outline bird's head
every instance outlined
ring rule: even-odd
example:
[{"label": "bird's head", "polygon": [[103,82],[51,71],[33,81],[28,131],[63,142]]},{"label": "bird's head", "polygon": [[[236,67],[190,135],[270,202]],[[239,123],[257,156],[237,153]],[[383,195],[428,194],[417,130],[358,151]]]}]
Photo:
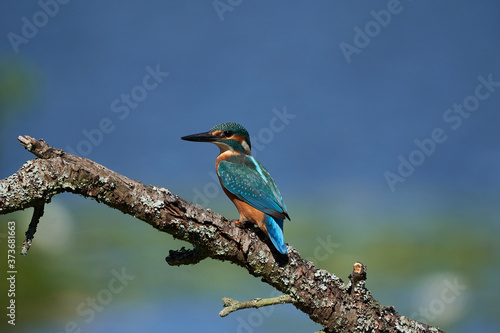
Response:
[{"label": "bird's head", "polygon": [[250,138],[246,129],[241,125],[234,123],[223,123],[213,127],[207,132],[185,136],[180,138],[183,140],[199,142],[210,142],[216,144],[222,152],[230,150],[243,154],[250,154],[251,148]]}]

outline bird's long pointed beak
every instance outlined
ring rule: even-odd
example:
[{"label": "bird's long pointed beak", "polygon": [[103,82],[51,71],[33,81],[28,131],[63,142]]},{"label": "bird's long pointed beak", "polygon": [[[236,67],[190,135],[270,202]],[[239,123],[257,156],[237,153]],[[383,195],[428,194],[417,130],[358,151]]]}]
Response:
[{"label": "bird's long pointed beak", "polygon": [[217,137],[213,135],[208,132],[204,132],[202,133],[194,134],[181,137],[182,140],[198,142],[213,142],[218,141],[218,137]]}]

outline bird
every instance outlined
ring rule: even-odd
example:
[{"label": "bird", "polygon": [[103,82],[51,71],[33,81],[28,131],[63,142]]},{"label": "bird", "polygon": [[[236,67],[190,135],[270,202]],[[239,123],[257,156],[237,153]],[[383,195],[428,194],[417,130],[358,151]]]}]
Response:
[{"label": "bird", "polygon": [[282,196],[275,182],[266,168],[251,155],[251,145],[249,133],[244,127],[236,123],[229,122],[216,125],[206,132],[181,137],[182,140],[198,142],[208,142],[216,144],[220,150],[215,164],[216,170],[222,189],[236,207],[239,213],[239,220],[234,221],[241,225],[248,221],[256,224],[269,238],[277,251],[284,255],[288,253],[283,234],[283,221],[290,218]]}]

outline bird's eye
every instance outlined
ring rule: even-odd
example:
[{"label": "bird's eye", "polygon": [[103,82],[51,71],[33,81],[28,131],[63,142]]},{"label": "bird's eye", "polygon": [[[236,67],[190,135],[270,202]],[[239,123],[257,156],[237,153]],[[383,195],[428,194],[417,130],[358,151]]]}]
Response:
[{"label": "bird's eye", "polygon": [[234,134],[233,131],[229,130],[225,131],[224,130],[223,135],[226,137],[230,137]]}]

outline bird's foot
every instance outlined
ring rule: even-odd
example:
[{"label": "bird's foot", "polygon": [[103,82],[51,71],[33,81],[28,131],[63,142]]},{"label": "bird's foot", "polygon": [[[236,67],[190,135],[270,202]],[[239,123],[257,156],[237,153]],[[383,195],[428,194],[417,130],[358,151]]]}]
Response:
[{"label": "bird's foot", "polygon": [[245,225],[245,222],[240,222],[242,221],[234,219],[232,220],[237,226],[242,227]]}]

